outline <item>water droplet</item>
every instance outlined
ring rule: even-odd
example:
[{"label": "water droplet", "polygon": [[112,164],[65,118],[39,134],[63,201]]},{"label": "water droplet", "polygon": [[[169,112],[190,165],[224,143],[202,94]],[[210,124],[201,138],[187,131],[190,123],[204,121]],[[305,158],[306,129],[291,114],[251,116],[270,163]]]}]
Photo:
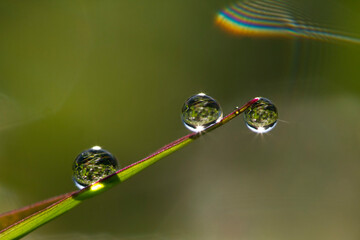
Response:
[{"label": "water droplet", "polygon": [[197,132],[201,131],[217,122],[218,122],[222,119],[223,113],[221,108],[218,102],[214,99],[207,95],[203,93],[198,94],[193,96],[188,99],[184,104],[182,109],[182,113],[181,117],[184,124],[188,129],[192,131]]},{"label": "water droplet", "polygon": [[260,99],[245,110],[244,115],[244,119],[246,124],[249,129],[257,133],[263,133],[267,132],[271,130],[276,126],[278,117],[278,113],[276,108],[274,104],[269,100],[265,98],[261,97],[260,98]]},{"label": "water droplet", "polygon": [[73,180],[76,186],[81,189],[107,176],[116,172],[119,168],[119,164],[116,158],[109,152],[105,150],[98,146],[93,147],[84,151],[77,156],[74,162],[73,167]]}]

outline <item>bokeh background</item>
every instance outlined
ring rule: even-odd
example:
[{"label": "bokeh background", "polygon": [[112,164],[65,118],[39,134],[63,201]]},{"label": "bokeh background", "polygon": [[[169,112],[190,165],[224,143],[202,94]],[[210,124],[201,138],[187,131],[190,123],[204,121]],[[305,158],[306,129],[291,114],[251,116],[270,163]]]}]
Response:
[{"label": "bokeh background", "polygon": [[[278,106],[280,120],[274,131],[258,136],[246,128],[241,117],[214,131],[109,191],[85,202],[69,212],[30,234],[26,239],[240,239],[248,240],[335,239],[360,239],[360,110],[360,45],[324,42],[302,39],[256,39],[229,35],[214,24],[215,13],[232,2],[216,0],[204,1],[123,0],[119,1],[0,1],[0,211],[4,212],[76,189],[70,177],[72,162],[81,151],[97,144],[113,153],[124,166],[143,158],[165,144],[188,133],[180,120],[180,112],[183,102],[194,93],[205,92],[219,101],[226,114],[255,96],[265,96]],[[343,31],[360,34],[360,2],[349,0],[298,1],[305,12],[319,22]]]}]

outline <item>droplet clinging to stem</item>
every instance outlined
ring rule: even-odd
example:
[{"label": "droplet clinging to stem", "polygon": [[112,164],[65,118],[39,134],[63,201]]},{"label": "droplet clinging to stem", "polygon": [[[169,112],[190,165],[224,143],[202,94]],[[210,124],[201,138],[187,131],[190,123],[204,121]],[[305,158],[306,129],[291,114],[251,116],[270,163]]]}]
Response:
[{"label": "droplet clinging to stem", "polygon": [[270,100],[262,97],[260,97],[260,99],[245,110],[244,115],[244,120],[248,128],[253,131],[257,133],[263,133],[271,131],[276,125],[277,124],[278,116],[277,108],[275,106]]},{"label": "droplet clinging to stem", "polygon": [[182,113],[181,117],[184,124],[188,129],[195,132],[199,132],[221,120],[223,115],[222,109],[217,101],[209,96],[203,93],[199,93],[189,98],[184,104],[182,109]]},{"label": "droplet clinging to stem", "polygon": [[116,158],[109,152],[105,150],[98,146],[93,147],[84,151],[78,155],[74,162],[73,167],[73,180],[76,186],[80,189],[90,185],[95,182],[109,175],[114,173],[120,169],[119,164]]}]

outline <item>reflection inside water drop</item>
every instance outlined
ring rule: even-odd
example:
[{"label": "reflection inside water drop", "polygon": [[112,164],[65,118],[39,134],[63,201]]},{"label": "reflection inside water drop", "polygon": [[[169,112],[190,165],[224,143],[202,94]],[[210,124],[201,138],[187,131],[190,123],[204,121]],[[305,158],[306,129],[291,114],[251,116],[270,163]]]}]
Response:
[{"label": "reflection inside water drop", "polygon": [[109,152],[105,150],[98,146],[95,146],[90,149],[84,151],[78,155],[74,162],[73,167],[73,180],[76,186],[81,189],[107,176],[116,172],[119,168],[119,164],[116,158]]},{"label": "reflection inside water drop", "polygon": [[265,98],[261,97],[260,98],[260,99],[245,110],[244,115],[244,119],[246,124],[249,129],[257,133],[265,133],[270,131],[276,126],[278,117],[277,109],[273,103],[269,100]]},{"label": "reflection inside water drop", "polygon": [[197,132],[201,131],[217,122],[221,120],[223,115],[222,109],[217,101],[209,96],[203,93],[198,94],[193,96],[188,99],[184,104],[182,109],[182,113],[181,117],[184,124],[188,129],[192,131]]}]

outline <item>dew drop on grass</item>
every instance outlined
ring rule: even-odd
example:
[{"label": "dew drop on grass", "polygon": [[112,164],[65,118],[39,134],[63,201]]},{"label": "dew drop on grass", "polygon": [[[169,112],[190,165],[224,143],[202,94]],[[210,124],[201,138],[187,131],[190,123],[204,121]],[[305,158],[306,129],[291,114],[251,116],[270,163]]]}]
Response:
[{"label": "dew drop on grass", "polygon": [[278,114],[277,109],[273,103],[269,100],[265,98],[261,97],[260,98],[260,99],[245,110],[244,115],[244,119],[246,124],[249,129],[257,133],[263,133],[268,132],[274,128],[276,126],[278,118]]},{"label": "dew drop on grass", "polygon": [[119,164],[116,158],[109,152],[105,150],[98,146],[93,147],[84,151],[77,156],[74,162],[73,167],[73,180],[76,186],[81,189],[109,175],[114,173],[120,169]]},{"label": "dew drop on grass", "polygon": [[203,93],[199,93],[189,98],[184,104],[182,110],[182,116],[181,114],[182,121],[187,128],[192,131],[197,132],[201,131],[217,122],[218,122],[222,119],[223,113],[221,108],[218,102],[214,99],[207,95]]}]

